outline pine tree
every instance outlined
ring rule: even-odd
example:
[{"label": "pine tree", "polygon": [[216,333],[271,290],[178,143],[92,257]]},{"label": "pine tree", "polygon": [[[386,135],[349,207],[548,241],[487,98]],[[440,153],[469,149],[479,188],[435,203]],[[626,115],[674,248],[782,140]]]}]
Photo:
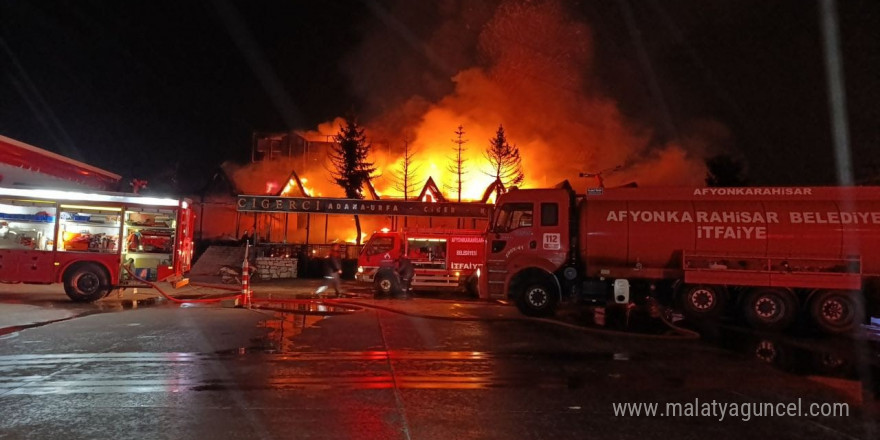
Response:
[{"label": "pine tree", "polygon": [[485,156],[489,162],[491,168],[490,172],[486,172],[486,174],[498,180],[503,184],[504,188],[509,188],[521,184],[524,180],[525,176],[522,169],[521,159],[517,145],[511,146],[507,141],[503,126],[500,124],[495,137],[490,139],[490,145],[485,152]]},{"label": "pine tree", "polygon": [[[352,199],[364,199],[363,187],[373,179],[373,174],[376,170],[373,163],[368,161],[371,146],[367,141],[363,128],[359,126],[356,119],[352,114],[345,118],[344,125],[340,126],[340,131],[334,138],[335,143],[328,154],[333,169],[330,171],[332,179],[345,191],[345,197]],[[356,214],[354,218],[357,232],[356,242],[359,246],[361,239],[361,230],[359,218]]]},{"label": "pine tree", "polygon": [[420,167],[413,165],[413,159],[415,155],[411,148],[409,135],[404,135],[404,142],[403,161],[394,173],[394,188],[403,194],[404,200],[409,200],[410,194],[416,192],[417,184],[414,176]]},{"label": "pine tree", "polygon": [[463,138],[465,133],[461,124],[455,132],[456,138],[451,141],[457,145],[453,149],[453,156],[449,158],[452,163],[447,168],[454,176],[454,185],[447,185],[447,188],[456,192],[457,196],[457,201],[461,202],[463,183],[463,176],[468,173],[464,164],[468,161],[463,157],[463,153],[468,150],[462,146],[469,141]]}]

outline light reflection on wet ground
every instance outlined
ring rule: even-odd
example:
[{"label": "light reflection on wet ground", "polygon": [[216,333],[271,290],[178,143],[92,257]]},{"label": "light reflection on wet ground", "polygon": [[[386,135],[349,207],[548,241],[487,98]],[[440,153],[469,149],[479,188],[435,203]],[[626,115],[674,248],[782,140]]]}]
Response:
[{"label": "light reflection on wet ground", "polygon": [[[0,356],[0,395],[85,394],[172,392],[221,390],[348,389],[372,389],[385,388],[418,389],[551,388],[578,388],[577,382],[566,376],[546,375],[535,376],[534,365],[555,359],[559,355],[550,353],[506,354],[479,352],[415,351],[366,351],[266,354],[251,350],[231,350],[217,354],[183,353],[100,353]],[[231,378],[214,377],[211,372],[222,370],[221,364],[232,360],[256,366],[270,366],[260,375]],[[623,353],[592,353],[575,359],[565,356],[570,362],[627,361],[630,355]],[[523,368],[510,368],[518,364]]]},{"label": "light reflection on wet ground", "polygon": [[880,342],[872,338],[859,338],[853,339],[842,337],[758,333],[734,326],[722,326],[711,334],[706,334],[705,338],[707,342],[738,353],[792,375],[803,377],[815,382],[822,383],[849,396],[851,401],[860,401],[863,394],[865,398],[880,399]]},{"label": "light reflection on wet ground", "polygon": [[[771,366],[780,371],[826,385],[846,395],[851,402],[861,402],[865,397],[880,401],[880,326],[877,321],[865,326],[857,337],[851,337],[820,335],[800,327],[787,333],[762,333],[731,322],[718,323],[711,325],[697,325],[686,321],[679,315],[672,315],[673,324],[700,333],[702,343],[734,352],[754,361]],[[651,317],[642,311],[627,314],[617,310],[606,311],[598,308],[571,311],[561,318],[588,328],[614,329],[630,334],[635,333],[662,334],[668,331],[660,320]]]},{"label": "light reflection on wet ground", "polygon": [[[438,389],[536,388],[571,389],[585,387],[584,370],[610,370],[610,378],[620,377],[613,365],[630,364],[636,366],[656,360],[637,350],[623,350],[501,353],[488,351],[396,350],[386,347],[380,350],[315,352],[315,347],[303,347],[297,339],[302,333],[326,320],[364,310],[357,307],[318,301],[261,303],[256,308],[268,315],[258,326],[267,329],[267,335],[250,346],[214,353],[138,353],[0,356],[0,395],[19,394],[122,393],[202,391],[234,389],[244,390],[287,389],[378,389],[387,388]],[[867,388],[877,398],[876,378],[880,377],[880,351],[875,341],[853,341],[842,338],[803,337],[790,335],[764,335],[734,326],[721,326],[709,332],[703,329],[704,343],[723,348],[791,374],[824,384],[858,400],[860,390]],[[669,330],[656,321],[635,315],[626,320],[626,328],[619,328],[621,321],[603,313],[600,326],[593,315],[568,317],[583,326],[632,332],[661,333]],[[231,360],[258,368],[268,366],[266,374],[256,377],[225,378],[210,374]],[[544,365],[575,365],[574,369],[543,375]]]}]

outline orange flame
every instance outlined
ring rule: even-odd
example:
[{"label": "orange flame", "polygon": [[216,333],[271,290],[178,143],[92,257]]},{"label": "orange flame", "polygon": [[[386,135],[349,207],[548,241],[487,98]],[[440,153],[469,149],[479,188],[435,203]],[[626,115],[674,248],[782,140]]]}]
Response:
[{"label": "orange flame", "polygon": [[[550,187],[567,178],[578,188],[595,186],[595,179],[585,179],[578,176],[623,166],[620,171],[604,176],[607,187],[635,181],[642,185],[704,184],[705,168],[702,158],[705,148],[727,139],[726,128],[710,121],[689,122],[678,140],[664,145],[654,144],[651,129],[626,118],[613,100],[607,97],[596,83],[594,71],[593,34],[589,27],[567,11],[565,1],[548,0],[540,2],[502,1],[481,26],[474,42],[484,63],[459,69],[452,77],[451,93],[430,102],[416,95],[386,113],[365,123],[366,134],[373,147],[370,159],[380,171],[372,185],[383,196],[399,198],[404,195],[398,178],[403,164],[403,138],[408,138],[413,156],[411,198],[419,195],[428,179],[432,177],[447,200],[479,200],[494,179],[484,154],[499,125],[503,123],[509,144],[519,147],[525,178],[522,187]],[[280,172],[269,164],[253,166],[247,174],[257,174],[261,190],[268,175],[288,174],[294,168],[304,180],[308,175],[311,196],[342,197],[344,192],[328,176],[326,160],[306,161],[296,158],[279,162]],[[328,142],[340,131],[342,117],[321,124],[312,131],[299,133],[312,142]],[[461,125],[464,130],[464,172],[460,196],[454,166],[455,130]],[[449,39],[435,39],[425,44],[442,44]],[[367,97],[384,103],[384,96]],[[433,47],[437,53],[444,53],[441,47]],[[244,189],[249,185],[235,180]]]}]

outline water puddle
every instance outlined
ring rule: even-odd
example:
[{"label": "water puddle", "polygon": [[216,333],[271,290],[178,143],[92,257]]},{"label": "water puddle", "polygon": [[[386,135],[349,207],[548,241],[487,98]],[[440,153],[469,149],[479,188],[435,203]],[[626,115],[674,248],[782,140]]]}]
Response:
[{"label": "water puddle", "polygon": [[310,327],[326,319],[341,315],[346,315],[362,310],[361,307],[313,301],[262,303],[256,305],[254,309],[273,311],[272,318],[259,322],[259,327],[268,329],[266,336],[261,340],[255,341],[253,346],[230,351],[224,354],[270,353],[282,353],[291,352],[295,345],[292,339]]},{"label": "water puddle", "polygon": [[301,301],[295,302],[264,303],[256,304],[255,308],[299,315],[330,316],[349,314],[363,309],[357,306],[331,303],[326,303],[318,301]]},{"label": "water puddle", "polygon": [[740,353],[759,362],[764,363],[784,372],[824,384],[858,400],[864,398],[880,399],[880,341],[869,339],[850,339],[843,337],[794,335],[786,334],[759,334],[746,329],[721,327],[711,334],[707,332],[704,337],[706,341],[722,348]]}]

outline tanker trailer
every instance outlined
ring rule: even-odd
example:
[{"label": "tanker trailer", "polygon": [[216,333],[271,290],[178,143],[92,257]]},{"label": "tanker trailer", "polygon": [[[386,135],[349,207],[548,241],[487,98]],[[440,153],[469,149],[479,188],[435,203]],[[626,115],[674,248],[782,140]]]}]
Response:
[{"label": "tanker trailer", "polygon": [[866,309],[876,312],[880,270],[880,187],[689,188],[596,188],[577,196],[567,182],[554,189],[513,190],[499,198],[487,236],[487,276],[482,280],[484,297],[509,297],[526,316],[551,316],[560,302],[637,304],[650,296],[668,305],[674,305],[691,319],[716,319],[723,314],[741,314],[753,328],[783,330],[801,316],[828,333],[849,333],[865,320]]}]

